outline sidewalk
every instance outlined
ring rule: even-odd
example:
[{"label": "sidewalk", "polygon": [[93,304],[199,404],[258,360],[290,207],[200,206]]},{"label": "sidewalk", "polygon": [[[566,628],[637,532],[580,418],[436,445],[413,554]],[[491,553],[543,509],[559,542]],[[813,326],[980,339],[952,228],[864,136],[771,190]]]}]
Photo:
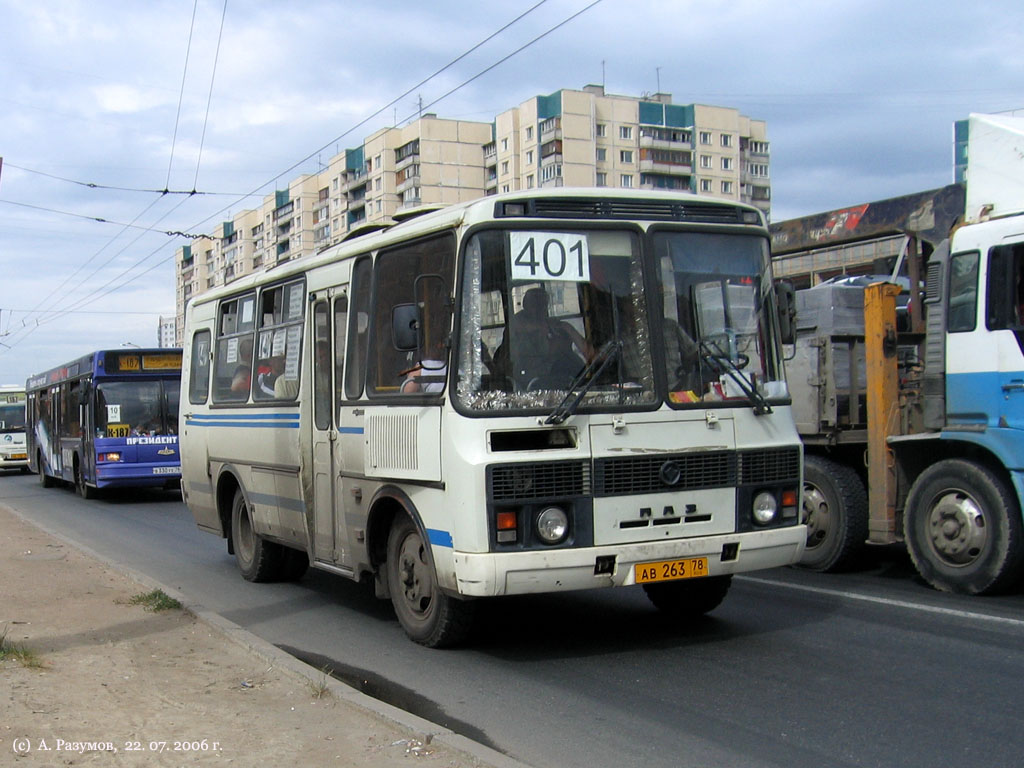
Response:
[{"label": "sidewalk", "polygon": [[[520,765],[478,744],[358,692],[305,665],[214,614],[184,610],[150,611],[129,601],[160,586],[115,570],[22,519],[12,510],[0,504],[0,637],[4,637],[0,660],[0,766],[287,765],[381,767],[418,765],[449,768],[482,768]],[[25,649],[36,666],[26,666],[19,652]]]}]

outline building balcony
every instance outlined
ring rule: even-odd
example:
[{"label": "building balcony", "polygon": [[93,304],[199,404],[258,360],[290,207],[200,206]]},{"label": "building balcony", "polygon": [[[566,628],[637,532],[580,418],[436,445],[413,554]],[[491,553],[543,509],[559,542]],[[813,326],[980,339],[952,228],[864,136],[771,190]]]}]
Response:
[{"label": "building balcony", "polygon": [[658,162],[653,160],[641,159],[639,162],[639,169],[641,172],[683,176],[688,176],[692,174],[693,170],[692,164],[678,164],[662,162]]},{"label": "building balcony", "polygon": [[401,182],[396,185],[396,193],[400,194],[406,190],[420,185],[420,176],[417,174],[406,178]]},{"label": "building balcony", "polygon": [[396,160],[395,167],[394,169],[396,173],[404,169],[410,165],[419,162],[420,156],[418,152],[407,155],[400,160]]},{"label": "building balcony", "polygon": [[647,149],[681,150],[692,149],[693,147],[692,141],[686,140],[672,140],[664,138],[647,135],[641,135],[639,139],[639,147]]}]

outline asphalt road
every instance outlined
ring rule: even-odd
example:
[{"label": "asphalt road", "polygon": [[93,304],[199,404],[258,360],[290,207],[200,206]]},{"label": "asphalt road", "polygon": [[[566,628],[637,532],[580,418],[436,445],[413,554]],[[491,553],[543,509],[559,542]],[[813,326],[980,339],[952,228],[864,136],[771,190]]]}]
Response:
[{"label": "asphalt road", "polygon": [[826,576],[786,568],[736,580],[724,604],[706,618],[687,625],[674,624],[654,610],[639,589],[509,598],[485,602],[473,646],[453,651],[430,651],[406,640],[387,603],[374,600],[371,588],[313,570],[298,584],[249,584],[240,577],[222,541],[198,531],[176,493],[130,494],[86,502],[68,490],[39,488],[34,475],[0,474],[0,502],[110,558],[174,588],[273,643],[377,697],[442,724],[538,768],[785,766],[789,768],[840,766],[1017,768],[1024,753],[1024,685],[1024,592],[996,598],[967,598],[936,593],[918,582],[900,550],[878,550],[859,573]]}]

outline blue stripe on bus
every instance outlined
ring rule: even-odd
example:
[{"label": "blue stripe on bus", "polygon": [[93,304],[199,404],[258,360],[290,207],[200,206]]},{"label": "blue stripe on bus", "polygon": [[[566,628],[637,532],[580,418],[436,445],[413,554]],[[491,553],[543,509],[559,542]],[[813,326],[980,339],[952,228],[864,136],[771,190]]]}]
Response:
[{"label": "blue stripe on bus", "polygon": [[186,426],[258,428],[274,428],[299,429],[299,414],[286,413],[288,414],[199,414],[186,418]]},{"label": "blue stripe on bus", "polygon": [[450,532],[436,529],[427,529],[428,538],[431,544],[450,548],[454,546]]},{"label": "blue stripe on bus", "polygon": [[338,432],[342,434],[364,434],[364,428],[360,427],[339,427]]},{"label": "blue stripe on bus", "polygon": [[189,419],[200,420],[254,420],[285,419],[298,421],[299,417],[298,413],[257,413],[253,414],[195,414],[190,416]]}]

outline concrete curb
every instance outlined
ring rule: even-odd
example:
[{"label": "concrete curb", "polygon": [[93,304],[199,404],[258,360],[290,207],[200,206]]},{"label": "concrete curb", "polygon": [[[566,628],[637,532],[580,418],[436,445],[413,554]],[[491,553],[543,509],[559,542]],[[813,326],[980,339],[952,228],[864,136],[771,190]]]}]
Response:
[{"label": "concrete curb", "polygon": [[494,768],[533,768],[528,765],[444,727],[370,696],[340,681],[326,675],[320,670],[292,656],[233,622],[193,601],[181,592],[100,553],[37,521],[28,518],[18,510],[5,504],[0,504],[2,508],[24,522],[37,528],[150,590],[159,589],[182,604],[185,610],[229,640],[271,664],[316,686],[325,686],[335,698],[375,714],[403,728],[411,730],[425,743],[440,744],[473,758]]}]

